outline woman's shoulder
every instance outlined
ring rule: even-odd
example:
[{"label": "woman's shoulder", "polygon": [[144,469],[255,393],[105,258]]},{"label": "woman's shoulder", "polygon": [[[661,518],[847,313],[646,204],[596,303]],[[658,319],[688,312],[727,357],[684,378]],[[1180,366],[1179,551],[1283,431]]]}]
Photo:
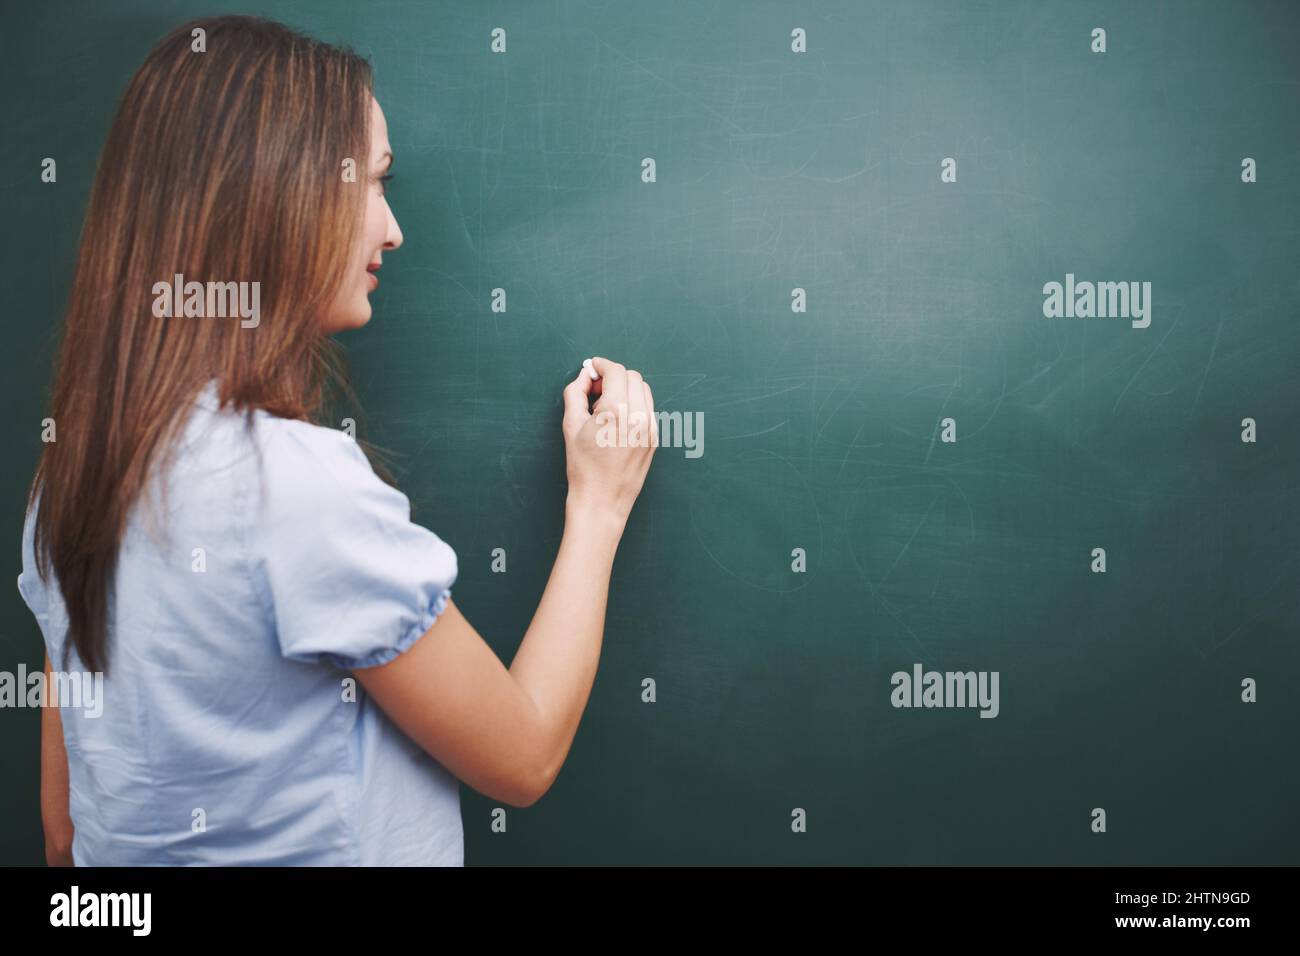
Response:
[{"label": "woman's shoulder", "polygon": [[379,479],[358,443],[345,431],[305,421],[280,417],[261,409],[247,411],[219,407],[215,381],[203,389],[195,399],[195,411],[186,426],[182,446],[186,466],[208,474],[240,466],[259,471],[269,491],[286,494],[289,500],[311,504],[313,499],[354,490],[356,485]]},{"label": "woman's shoulder", "polygon": [[401,493],[380,479],[358,442],[345,431],[300,420],[281,418],[259,411],[256,415],[256,441],[262,464],[262,475],[267,498],[282,508],[295,512],[335,508],[368,496],[396,494],[410,507]]},{"label": "woman's shoulder", "polygon": [[300,420],[281,418],[259,411],[257,415],[258,433],[262,449],[289,466],[309,469],[316,473],[322,470],[334,476],[340,469],[351,471],[353,467],[360,466],[367,472],[374,471],[358,442],[344,430]]}]

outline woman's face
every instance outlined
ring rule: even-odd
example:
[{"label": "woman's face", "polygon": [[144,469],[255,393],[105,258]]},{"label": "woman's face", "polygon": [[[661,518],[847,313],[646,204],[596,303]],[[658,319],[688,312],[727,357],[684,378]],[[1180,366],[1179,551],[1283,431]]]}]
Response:
[{"label": "woman's face", "polygon": [[393,158],[388,137],[385,117],[376,100],[371,97],[369,182],[358,185],[366,190],[361,229],[352,250],[350,263],[338,294],[326,317],[326,332],[331,333],[364,326],[371,319],[372,311],[368,296],[379,285],[377,274],[384,250],[398,249],[404,238],[385,198],[383,176],[387,173]]}]

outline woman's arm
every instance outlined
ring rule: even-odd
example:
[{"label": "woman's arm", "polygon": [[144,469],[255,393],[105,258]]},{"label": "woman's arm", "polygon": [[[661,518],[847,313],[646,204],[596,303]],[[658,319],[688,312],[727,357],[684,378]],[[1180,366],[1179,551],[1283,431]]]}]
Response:
[{"label": "woman's arm", "polygon": [[353,671],[359,681],[386,714],[422,748],[458,778],[485,795],[519,807],[530,806],[548,790],[565,759],[594,680],[602,636],[607,591],[619,530],[593,516],[570,512],[556,562],[537,611],[509,671],[451,600],[435,623],[408,651],[385,665]]},{"label": "woman's arm", "polygon": [[[386,665],[354,671],[358,679],[387,715],[432,757],[475,790],[515,806],[530,806],[550,788],[567,756],[589,696],[598,665],[612,564],[629,512],[643,484],[657,440],[652,394],[638,373],[603,359],[593,360],[601,379],[593,383],[584,372],[566,387],[564,427],[569,480],[565,528],[558,554],[540,603],[509,671],[451,601],[435,623],[410,649]],[[642,414],[649,439],[644,445],[606,446],[595,439],[602,411],[627,414],[631,428]],[[595,417],[588,409],[588,398],[600,394]]]},{"label": "woman's arm", "polygon": [[[71,851],[74,829],[69,812],[69,774],[59,708],[48,701],[41,714],[41,811],[45,842],[46,861],[49,866],[74,866]],[[55,686],[52,678],[50,661],[47,653],[45,663],[46,690]]]}]

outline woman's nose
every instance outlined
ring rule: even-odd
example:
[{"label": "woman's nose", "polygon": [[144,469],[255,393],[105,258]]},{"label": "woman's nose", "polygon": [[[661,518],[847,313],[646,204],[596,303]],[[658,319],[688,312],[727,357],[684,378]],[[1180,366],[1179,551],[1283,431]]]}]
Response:
[{"label": "woman's nose", "polygon": [[403,243],[403,235],[397,222],[390,209],[388,215],[388,229],[384,245],[385,249],[396,249]]}]

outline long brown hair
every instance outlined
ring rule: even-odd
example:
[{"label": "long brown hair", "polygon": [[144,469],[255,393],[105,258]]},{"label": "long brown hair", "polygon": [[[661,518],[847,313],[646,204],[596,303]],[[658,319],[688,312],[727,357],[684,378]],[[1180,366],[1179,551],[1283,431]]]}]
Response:
[{"label": "long brown hair", "polygon": [[[160,41],[131,79],[116,112],[99,161],[80,241],[51,401],[56,437],[44,447],[27,504],[38,502],[35,551],[43,578],[53,566],[68,611],[70,640],[88,669],[107,670],[107,611],[125,522],[154,467],[176,439],[186,409],[211,377],[220,380],[219,402],[245,412],[250,425],[256,408],[287,418],[315,420],[331,395],[348,390],[340,351],[322,331],[321,318],[339,291],[362,215],[364,190],[343,180],[344,160],[355,160],[356,182],[366,183],[372,74],[369,63],[353,52],[313,40],[272,21],[246,17],[218,17],[187,22]],[[260,289],[259,321],[253,328],[236,318],[154,317],[154,285],[176,275],[201,282],[258,282]]]}]

